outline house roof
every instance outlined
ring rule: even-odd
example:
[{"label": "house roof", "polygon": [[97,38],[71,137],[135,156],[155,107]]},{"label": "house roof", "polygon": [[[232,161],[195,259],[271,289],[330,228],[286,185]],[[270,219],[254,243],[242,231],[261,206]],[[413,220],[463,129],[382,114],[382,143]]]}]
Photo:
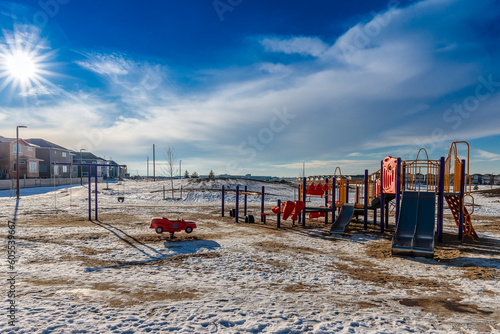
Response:
[{"label": "house roof", "polygon": [[[0,142],[14,142],[18,139],[14,138],[8,138],[0,136]],[[38,147],[38,145],[28,142],[28,141],[21,138],[19,138],[19,142],[20,141],[24,142],[27,146]]]},{"label": "house roof", "polygon": [[38,146],[42,148],[50,148],[62,150],[69,151],[69,150],[61,146],[48,141],[44,139],[38,138],[32,138],[24,140],[27,142]]},{"label": "house roof", "polygon": [[85,152],[81,151],[83,152],[71,152],[73,155],[73,160],[76,161],[81,159],[84,160],[99,160],[106,161],[90,152]]}]

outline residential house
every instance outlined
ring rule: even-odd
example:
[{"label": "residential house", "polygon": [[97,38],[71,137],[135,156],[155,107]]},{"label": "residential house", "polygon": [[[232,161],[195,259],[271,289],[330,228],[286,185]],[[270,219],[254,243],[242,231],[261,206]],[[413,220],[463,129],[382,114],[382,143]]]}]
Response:
[{"label": "residential house", "polygon": [[[105,175],[106,167],[100,166],[90,166],[90,171],[88,166],[74,166],[73,171],[73,177],[88,177],[90,172],[90,177],[95,177],[97,171],[97,177],[101,177]],[[72,152],[72,157],[73,163],[94,164],[107,164],[107,161],[97,156],[90,152],[81,151],[83,152]]]},{"label": "residential house", "polygon": [[117,179],[124,176],[127,172],[127,170],[126,166],[120,166],[119,164],[112,160],[107,160],[109,166],[105,172],[109,178],[113,179]]},{"label": "residential house", "polygon": [[36,152],[37,146],[30,143],[20,138],[19,139],[19,159],[17,159],[17,138],[7,138],[0,136],[0,178],[7,179],[11,178],[16,178],[16,173],[18,169],[17,160],[19,160],[19,178],[39,178],[39,163],[41,160],[36,157]]},{"label": "residential house", "polygon": [[471,175],[471,184],[473,185],[477,185],[482,184],[483,175],[481,174],[476,174],[478,173]]},{"label": "residential house", "polygon": [[29,144],[37,145],[36,152],[36,157],[41,160],[39,163],[39,178],[50,178],[53,176],[57,177],[70,178],[71,166],[65,165],[58,165],[53,163],[72,163],[72,159],[70,150],[46,140],[38,138],[26,139]]}]

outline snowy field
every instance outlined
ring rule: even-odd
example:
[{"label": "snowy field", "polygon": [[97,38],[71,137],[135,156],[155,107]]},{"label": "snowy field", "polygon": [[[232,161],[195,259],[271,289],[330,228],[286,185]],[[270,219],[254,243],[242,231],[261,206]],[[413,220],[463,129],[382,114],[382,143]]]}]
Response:
[{"label": "snowy field", "polygon": [[[445,241],[437,244],[434,258],[390,257],[390,245],[394,224],[383,234],[371,223],[365,232],[362,223],[352,222],[343,237],[328,236],[323,219],[307,221],[305,229],[285,221],[280,230],[276,230],[274,217],[270,216],[267,225],[236,223],[228,215],[221,217],[221,186],[234,190],[237,184],[256,192],[266,186],[266,209],[276,204],[277,199],[293,201],[297,191],[294,185],[240,180],[175,180],[173,200],[169,182],[128,181],[98,186],[99,220],[88,221],[88,188],[84,186],[42,189],[22,189],[20,202],[10,197],[8,191],[0,192],[1,214],[4,224],[1,231],[4,281],[14,275],[15,285],[5,283],[0,328],[1,333],[344,333],[500,333],[500,196],[499,189],[482,188],[474,194],[476,206],[472,222],[480,237],[474,242],[457,240],[457,229],[449,211],[445,210]],[[190,234],[179,232],[173,240],[148,228],[151,216],[179,217],[196,221],[199,227]],[[8,262],[8,221],[15,221],[16,263],[10,269]],[[249,211],[258,213],[260,196],[248,195]],[[15,326],[9,326],[8,310],[11,300],[15,301]],[[230,192],[226,194],[226,212],[234,207],[235,195]],[[15,298],[8,298],[9,287],[15,291]],[[119,196],[126,198],[122,204],[116,200]]]}]

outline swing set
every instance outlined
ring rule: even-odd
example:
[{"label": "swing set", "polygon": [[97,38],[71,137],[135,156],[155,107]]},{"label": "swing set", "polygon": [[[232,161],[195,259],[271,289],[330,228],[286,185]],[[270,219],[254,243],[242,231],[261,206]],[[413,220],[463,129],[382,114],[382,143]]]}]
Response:
[{"label": "swing set", "polygon": [[[98,184],[97,171],[97,167],[108,167],[111,165],[105,164],[99,164],[77,163],[70,163],[54,162],[53,165],[79,166],[87,166],[89,172],[88,175],[88,220],[92,222],[92,178],[91,167],[94,167],[94,173],[95,177],[94,178],[95,188],[94,195],[95,193],[94,204],[95,220],[98,221]],[[112,165],[117,167],[122,168],[126,167],[126,165]],[[119,196],[119,202],[124,202],[120,199],[125,197],[124,196]]]}]

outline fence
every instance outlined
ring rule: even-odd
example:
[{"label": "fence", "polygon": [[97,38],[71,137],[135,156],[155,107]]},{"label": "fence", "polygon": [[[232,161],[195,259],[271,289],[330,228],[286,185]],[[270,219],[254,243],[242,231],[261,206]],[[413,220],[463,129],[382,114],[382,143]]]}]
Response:
[{"label": "fence", "polygon": [[[82,179],[78,178],[64,178],[46,179],[36,178],[24,179],[20,179],[20,188],[47,187],[59,186],[63,185],[80,184],[80,183],[87,184],[88,182],[88,177],[83,177]],[[0,180],[0,190],[16,189],[16,179],[9,179],[7,180]],[[101,183],[103,182],[103,178],[98,176],[98,182]],[[93,176],[91,182],[95,182],[95,178]]]}]

